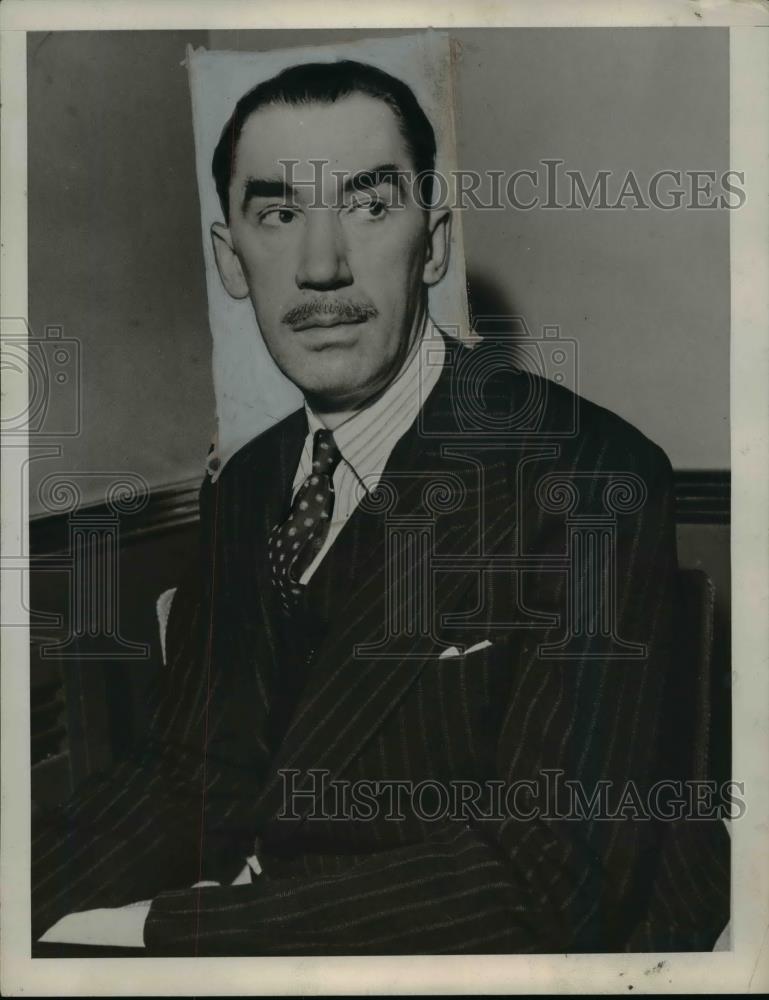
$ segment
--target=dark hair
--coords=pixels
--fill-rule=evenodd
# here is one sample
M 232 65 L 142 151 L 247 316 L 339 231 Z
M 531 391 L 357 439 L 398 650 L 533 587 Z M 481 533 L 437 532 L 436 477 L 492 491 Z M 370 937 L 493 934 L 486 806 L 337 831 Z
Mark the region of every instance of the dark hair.
M 424 171 L 432 172 L 435 166 L 436 144 L 433 128 L 410 88 L 404 82 L 373 66 L 350 60 L 327 63 L 311 63 L 296 65 L 259 84 L 239 99 L 233 113 L 224 128 L 213 155 L 212 171 L 225 220 L 230 223 L 229 186 L 238 139 L 246 120 L 261 107 L 278 104 L 297 105 L 309 103 L 332 103 L 349 95 L 359 93 L 384 101 L 394 113 L 414 162 L 417 176 Z M 421 195 L 423 204 L 429 204 L 430 192 Z M 431 178 L 428 174 L 426 187 L 431 187 Z

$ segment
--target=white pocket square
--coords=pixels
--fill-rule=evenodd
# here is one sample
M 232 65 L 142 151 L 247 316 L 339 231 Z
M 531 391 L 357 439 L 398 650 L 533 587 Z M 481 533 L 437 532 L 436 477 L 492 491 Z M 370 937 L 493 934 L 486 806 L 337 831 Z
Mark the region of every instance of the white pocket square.
M 488 640 L 483 640 L 465 649 L 464 653 L 460 653 L 459 649 L 454 646 L 448 648 L 442 651 L 439 656 L 439 659 L 451 658 L 469 654 L 491 646 L 493 644 Z

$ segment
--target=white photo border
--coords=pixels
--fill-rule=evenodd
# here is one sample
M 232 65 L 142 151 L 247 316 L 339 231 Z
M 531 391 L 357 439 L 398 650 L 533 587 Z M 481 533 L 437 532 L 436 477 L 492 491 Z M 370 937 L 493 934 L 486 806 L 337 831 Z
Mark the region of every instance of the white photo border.
M 731 87 L 731 167 L 745 172 L 746 206 L 731 214 L 731 362 L 733 654 L 733 775 L 745 784 L 746 815 L 732 826 L 732 951 L 712 953 L 573 955 L 416 956 L 305 958 L 230 958 L 30 959 L 30 903 L 29 634 L 23 623 L 29 574 L 16 572 L 28 550 L 27 497 L 22 485 L 28 449 L 23 441 L 3 446 L 0 540 L 2 547 L 2 811 L 0 833 L 0 987 L 6 996 L 209 995 L 435 994 L 759 992 L 769 988 L 769 723 L 769 481 L 769 282 L 769 10 L 763 4 L 659 0 L 618 3 L 580 2 L 440 3 L 396 0 L 369 10 L 359 3 L 266 2 L 257 4 L 163 0 L 92 2 L 6 0 L 0 9 L 0 63 L 2 70 L 2 206 L 0 242 L 0 318 L 27 317 L 26 116 L 26 31 L 291 27 L 406 28 L 477 26 L 625 26 L 730 27 Z M 28 391 L 27 376 L 2 363 L 2 415 L 25 411 Z

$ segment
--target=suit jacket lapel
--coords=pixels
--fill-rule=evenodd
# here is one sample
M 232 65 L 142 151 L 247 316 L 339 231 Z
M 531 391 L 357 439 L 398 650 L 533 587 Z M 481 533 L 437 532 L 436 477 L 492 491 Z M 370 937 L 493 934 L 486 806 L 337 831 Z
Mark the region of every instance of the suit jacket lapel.
M 252 740 L 255 733 L 260 754 L 267 751 L 262 735 L 270 701 L 270 689 L 275 670 L 279 668 L 278 651 L 274 626 L 273 589 L 265 578 L 264 567 L 268 565 L 267 544 L 271 527 L 285 517 L 292 483 L 306 434 L 306 418 L 303 409 L 284 420 L 279 433 L 276 428 L 259 437 L 233 459 L 234 467 L 212 487 L 214 538 L 209 548 L 217 553 L 210 571 L 215 606 L 213 610 L 215 662 L 221 663 L 228 715 L 235 711 L 241 721 L 230 729 Z

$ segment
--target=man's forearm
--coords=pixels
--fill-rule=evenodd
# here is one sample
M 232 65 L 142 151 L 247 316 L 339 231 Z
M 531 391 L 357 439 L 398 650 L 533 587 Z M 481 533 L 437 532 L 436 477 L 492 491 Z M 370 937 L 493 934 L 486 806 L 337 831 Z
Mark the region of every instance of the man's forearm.
M 68 914 L 60 919 L 39 939 L 41 943 L 54 943 L 139 948 L 144 948 L 144 926 L 153 900 L 143 900 L 120 907 L 94 909 Z M 250 884 L 254 876 L 260 874 L 261 867 L 255 855 L 250 857 L 232 884 L 237 885 Z M 219 886 L 219 882 L 203 880 L 194 884 L 192 889 Z
M 195 825 L 194 799 L 189 795 L 190 807 L 185 809 L 183 796 L 168 789 L 156 765 L 142 766 L 134 762 L 122 764 L 105 776 L 91 778 L 66 806 L 35 818 L 33 822 L 32 865 L 32 892 L 33 940 L 37 940 L 66 914 L 87 910 L 116 907 L 138 899 L 147 899 L 168 886 L 190 884 L 199 874 L 199 827 Z
M 189 890 L 161 894 L 153 902 L 144 931 L 150 953 L 176 955 L 413 953 L 485 951 L 533 951 L 555 938 L 549 903 L 533 898 L 501 853 L 465 825 L 450 824 L 428 841 L 377 855 L 339 876 L 274 880 L 260 879 L 250 886 L 213 888 L 201 893 Z

